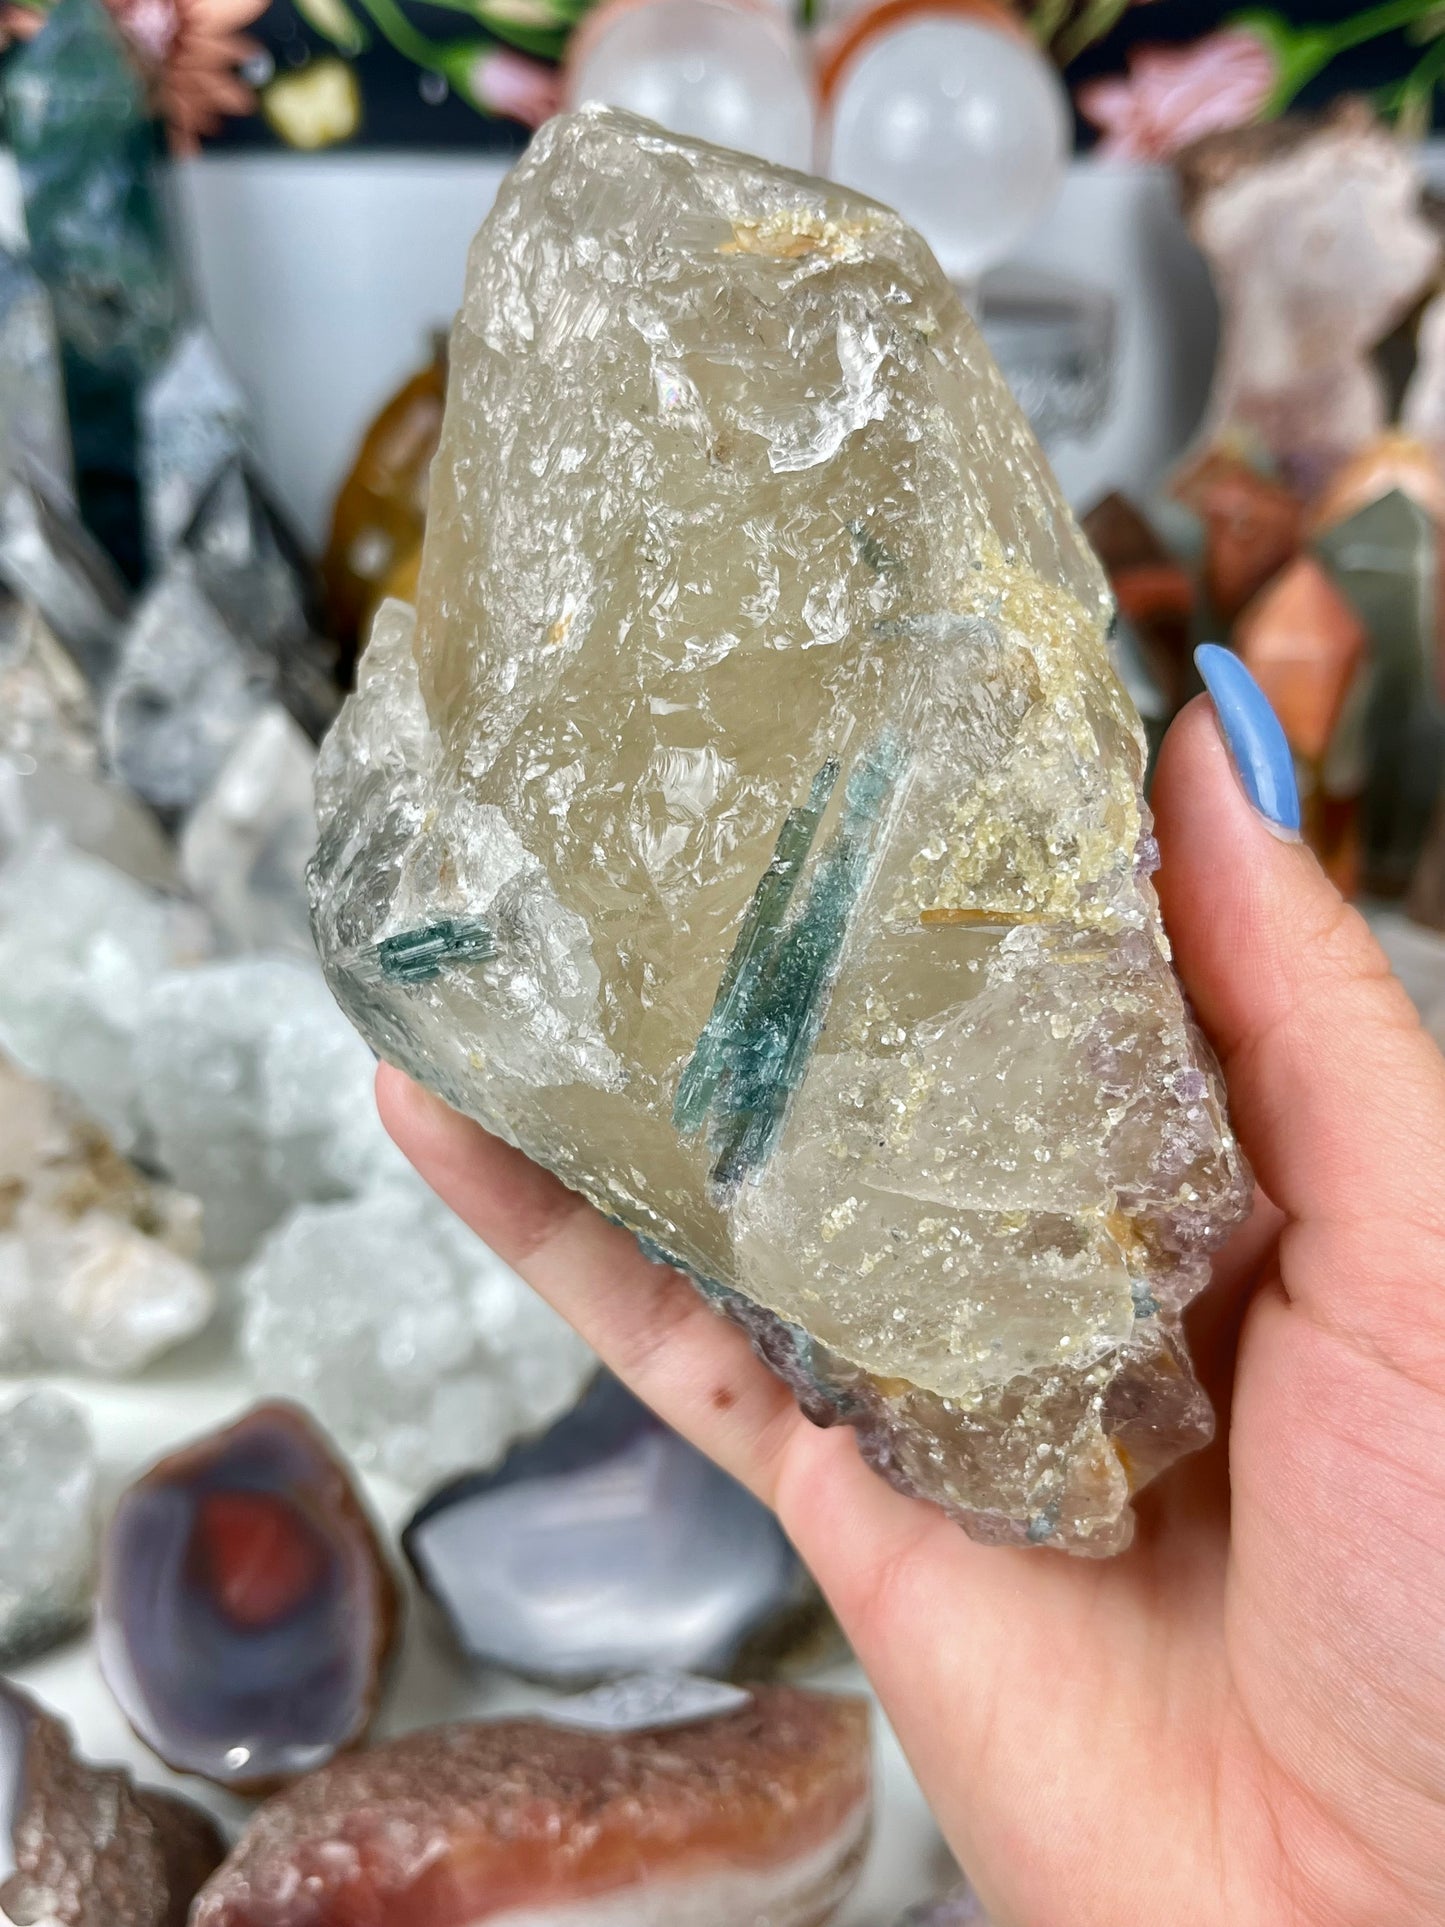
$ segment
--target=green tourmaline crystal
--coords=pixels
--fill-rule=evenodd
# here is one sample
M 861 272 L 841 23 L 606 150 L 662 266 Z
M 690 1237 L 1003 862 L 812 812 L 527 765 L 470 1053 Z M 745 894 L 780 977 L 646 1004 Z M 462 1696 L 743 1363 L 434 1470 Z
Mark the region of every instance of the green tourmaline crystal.
M 1128 1543 L 1133 1489 L 1210 1434 L 1210 1414 L 1182 1346 L 1180 1314 L 1250 1194 L 1212 1061 L 1185 1010 L 1158 915 L 1139 723 L 1109 664 L 1104 581 L 972 323 L 921 241 L 895 215 L 850 193 L 593 108 L 548 124 L 504 186 L 473 250 L 432 494 L 417 613 L 388 603 L 319 767 L 314 930 L 336 994 L 375 1047 L 580 1190 L 743 1325 L 817 1420 L 852 1424 L 870 1461 L 989 1540 L 1109 1553 Z M 472 953 L 430 940 L 455 925 L 487 931 Z
M 59 0 L 37 36 L 10 56 L 2 79 L 7 135 L 18 161 L 33 268 L 49 290 L 59 331 L 81 513 L 132 581 L 141 571 L 141 522 L 137 458 L 137 395 L 142 382 L 159 368 L 172 342 L 182 300 L 168 244 L 156 170 L 156 130 L 147 106 L 143 83 L 102 0 Z

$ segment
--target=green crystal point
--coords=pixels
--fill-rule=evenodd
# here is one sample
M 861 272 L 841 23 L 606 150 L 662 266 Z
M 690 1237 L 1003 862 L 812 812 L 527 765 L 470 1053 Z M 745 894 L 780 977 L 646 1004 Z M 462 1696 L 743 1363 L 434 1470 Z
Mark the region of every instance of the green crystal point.
M 183 301 L 168 241 L 157 172 L 157 135 L 141 77 L 102 0 L 59 0 L 38 35 L 10 55 L 2 77 L 6 130 L 18 164 L 33 267 L 50 293 L 60 342 L 81 513 L 133 582 L 141 573 L 140 501 L 137 474 L 137 391 L 160 366 L 173 340 Z
M 740 1323 L 816 1422 L 851 1424 L 869 1461 L 988 1540 L 1110 1553 L 1128 1542 L 1133 1490 L 1211 1430 L 1180 1334 L 1180 1313 L 1251 1194 L 1214 1067 L 1174 980 L 1153 890 L 1142 731 L 1109 663 L 1103 579 L 969 317 L 923 244 L 894 214 L 838 188 L 592 108 L 548 123 L 505 185 L 472 250 L 416 608 L 386 604 L 317 772 L 320 842 L 311 885 L 317 944 L 338 998 L 377 1049 L 561 1176 Z M 387 974 L 380 947 L 469 918 L 491 935 L 485 967 Z

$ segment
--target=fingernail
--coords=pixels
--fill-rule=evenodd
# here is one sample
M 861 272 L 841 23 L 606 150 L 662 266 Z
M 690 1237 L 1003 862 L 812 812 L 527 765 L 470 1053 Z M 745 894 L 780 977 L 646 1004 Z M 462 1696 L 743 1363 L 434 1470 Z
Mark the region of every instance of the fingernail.
M 1195 651 L 1195 661 L 1214 706 L 1218 722 L 1247 797 L 1275 832 L 1290 838 L 1299 837 L 1301 818 L 1293 755 L 1282 727 L 1262 689 L 1241 659 L 1223 646 L 1205 643 Z

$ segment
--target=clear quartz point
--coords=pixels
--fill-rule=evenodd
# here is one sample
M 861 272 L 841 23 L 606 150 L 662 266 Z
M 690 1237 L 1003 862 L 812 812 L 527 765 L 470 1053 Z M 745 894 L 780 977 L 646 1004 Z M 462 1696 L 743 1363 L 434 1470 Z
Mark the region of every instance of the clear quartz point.
M 871 1463 L 987 1540 L 1109 1554 L 1130 1540 L 1132 1492 L 1212 1430 L 1179 1322 L 1251 1192 L 1214 1063 L 1185 1007 L 1158 913 L 1140 723 L 1109 661 L 1105 582 L 971 319 L 922 242 L 896 215 L 854 194 L 594 108 L 549 122 L 508 181 L 473 248 L 432 492 L 417 611 L 384 605 L 353 696 L 320 755 L 313 923 L 333 989 L 375 1048 L 560 1175 L 737 1319 L 817 1422 L 852 1424 Z M 414 954 L 428 937 L 426 971 L 386 967 Z

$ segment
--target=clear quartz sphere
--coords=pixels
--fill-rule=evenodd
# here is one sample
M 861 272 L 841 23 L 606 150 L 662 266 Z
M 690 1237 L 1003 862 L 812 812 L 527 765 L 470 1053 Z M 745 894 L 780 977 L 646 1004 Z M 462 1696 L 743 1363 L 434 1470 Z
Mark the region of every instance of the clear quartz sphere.
M 922 15 L 866 40 L 841 74 L 832 106 L 829 174 L 891 206 L 919 228 L 952 278 L 967 281 L 1006 258 L 1047 209 L 1062 184 L 1072 137 L 1071 114 L 1062 84 L 1046 58 L 1022 39 L 963 18 Z
M 814 112 L 811 83 L 796 37 L 786 20 L 771 7 L 727 4 L 720 0 L 626 0 L 595 17 L 579 37 L 568 73 L 569 106 L 597 101 L 641 114 L 668 129 L 789 166 L 807 168 L 813 156 Z

